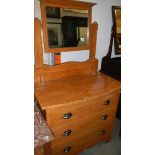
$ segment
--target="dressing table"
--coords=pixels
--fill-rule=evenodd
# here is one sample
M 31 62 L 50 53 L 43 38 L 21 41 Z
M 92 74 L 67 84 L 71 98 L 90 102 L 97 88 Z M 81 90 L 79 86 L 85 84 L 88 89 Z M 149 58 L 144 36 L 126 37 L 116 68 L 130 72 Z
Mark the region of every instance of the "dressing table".
M 35 57 L 34 80 L 34 85 L 35 95 L 45 115 L 46 121 L 55 138 L 51 145 L 52 151 L 51 155 L 62 155 L 66 154 L 71 155 L 75 155 L 87 148 L 88 148 L 102 141 L 110 141 L 116 113 L 117 105 L 120 93 L 120 82 L 109 77 L 109 76 L 99 73 L 97 69 L 98 65 L 98 61 L 95 57 L 97 32 L 98 26 L 96 22 L 92 24 L 91 17 L 92 7 L 96 3 L 92 3 L 69 0 L 42 0 L 41 4 L 42 18 L 42 23 L 37 19 L 35 19 Z M 46 6 L 66 9 L 71 9 L 75 14 L 75 10 L 86 10 L 88 17 L 88 21 L 87 36 L 88 34 L 87 42 L 81 46 L 73 47 L 63 47 L 63 45 L 51 48 L 49 46 L 46 10 Z M 75 51 L 88 49 L 90 51 L 89 60 L 82 62 L 69 62 L 53 66 L 44 65 L 43 62 L 42 49 L 41 28 L 43 28 L 43 33 L 45 52 L 49 53 Z M 80 39 L 78 36 L 78 43 L 83 40 L 85 37 L 80 34 Z M 79 26 L 79 31 L 81 31 L 81 27 Z

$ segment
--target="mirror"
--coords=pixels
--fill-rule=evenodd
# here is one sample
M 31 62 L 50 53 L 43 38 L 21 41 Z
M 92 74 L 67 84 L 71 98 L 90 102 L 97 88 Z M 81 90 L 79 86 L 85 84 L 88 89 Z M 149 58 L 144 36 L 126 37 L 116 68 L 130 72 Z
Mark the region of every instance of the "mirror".
M 50 7 L 46 7 L 46 20 L 47 24 L 48 40 L 48 44 L 49 48 L 71 47 L 80 47 L 87 46 L 88 40 L 88 11 L 86 10 L 75 9 L 63 8 Z
M 48 2 L 48 0 L 45 0 L 41 1 L 41 11 L 43 30 L 43 34 L 45 51 L 46 53 L 57 52 L 73 51 L 88 50 L 89 48 L 90 38 L 89 38 L 91 23 L 91 12 L 92 6 L 96 4 L 95 3 L 91 3 L 72 1 L 62 1 L 60 0 L 60 4 L 59 1 L 55 1 L 55 0 Z
M 113 29 L 114 39 L 114 43 L 115 53 L 116 55 L 121 54 L 121 7 L 119 6 L 112 6 L 112 10 L 113 22 Z
M 92 6 L 96 5 L 96 3 L 85 2 L 81 1 L 69 0 L 42 0 L 41 3 L 41 15 L 43 31 L 43 37 L 44 43 L 45 53 L 50 53 L 54 52 L 55 53 L 64 52 L 77 51 L 84 50 L 88 50 L 92 47 L 91 46 L 90 44 L 91 40 L 90 34 L 92 25 Z

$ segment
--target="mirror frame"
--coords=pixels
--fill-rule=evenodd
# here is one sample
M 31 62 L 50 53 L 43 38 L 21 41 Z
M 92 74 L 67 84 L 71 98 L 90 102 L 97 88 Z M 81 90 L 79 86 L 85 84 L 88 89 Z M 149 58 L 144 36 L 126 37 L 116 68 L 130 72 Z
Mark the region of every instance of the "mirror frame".
M 41 16 L 42 20 L 43 34 L 44 45 L 45 53 L 51 53 L 56 52 L 54 53 L 61 52 L 77 51 L 84 50 L 89 50 L 90 48 L 91 38 L 90 36 L 92 20 L 92 6 L 96 5 L 96 3 L 92 3 L 79 1 L 71 0 L 43 0 L 39 3 L 41 3 Z M 46 8 L 47 6 L 51 7 L 66 8 L 77 9 L 84 10 L 88 10 L 88 42 L 86 46 L 80 47 L 71 47 L 53 48 L 49 48 L 48 43 L 48 34 L 47 30 L 46 15 Z
M 117 37 L 116 32 L 117 34 L 116 25 L 116 21 L 115 14 L 115 10 L 119 10 L 117 9 L 121 10 L 121 7 L 119 6 L 112 6 L 112 13 L 113 27 L 113 31 L 114 41 L 114 45 L 115 53 L 116 55 L 120 55 L 121 53 L 121 49 L 120 51 L 118 50 Z

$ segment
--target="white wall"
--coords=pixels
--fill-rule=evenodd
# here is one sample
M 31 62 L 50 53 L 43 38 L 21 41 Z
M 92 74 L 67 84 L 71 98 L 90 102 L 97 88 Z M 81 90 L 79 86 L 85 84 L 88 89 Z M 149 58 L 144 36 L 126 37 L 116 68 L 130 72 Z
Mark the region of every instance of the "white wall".
M 99 27 L 98 30 L 97 42 L 96 57 L 99 61 L 99 66 L 98 64 L 99 70 L 101 67 L 101 63 L 102 57 L 103 57 L 107 54 L 109 46 L 111 33 L 112 20 L 111 7 L 113 5 L 121 6 L 121 0 L 82 0 L 84 1 L 93 2 L 97 3 L 97 5 L 93 7 L 92 18 L 92 22 L 97 21 Z M 73 61 L 84 61 L 88 59 L 89 57 L 89 51 L 82 51 L 78 52 L 62 52 L 62 62 Z M 40 15 L 38 13 L 39 6 L 38 5 L 39 1 L 37 0 L 35 0 L 35 15 L 36 17 L 40 17 Z M 116 57 L 114 53 L 114 48 L 113 51 L 112 57 Z
M 99 70 L 101 67 L 101 63 L 102 57 L 106 55 L 108 51 L 109 47 L 111 32 L 112 23 L 112 19 L 111 6 L 115 5 L 120 6 L 121 4 L 121 0 L 91 0 L 91 2 L 96 2 L 97 4 L 97 5 L 93 7 L 93 11 L 92 15 L 93 17 L 92 21 L 97 21 L 99 27 L 98 30 L 97 42 L 96 57 L 97 58 L 99 59 Z M 119 56 L 115 56 L 114 52 L 114 48 L 113 47 L 112 57 L 117 57 Z

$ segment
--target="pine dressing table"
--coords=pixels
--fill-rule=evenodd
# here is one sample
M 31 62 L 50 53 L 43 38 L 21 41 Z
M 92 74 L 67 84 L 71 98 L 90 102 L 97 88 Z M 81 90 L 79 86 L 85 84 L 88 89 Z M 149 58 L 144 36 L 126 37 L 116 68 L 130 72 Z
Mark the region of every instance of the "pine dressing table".
M 116 113 L 117 105 L 120 93 L 120 82 L 111 78 L 106 75 L 99 73 L 97 69 L 98 65 L 98 61 L 95 57 L 96 49 L 96 44 L 97 32 L 98 26 L 96 22 L 92 24 L 91 21 L 91 10 L 94 3 L 82 2 L 67 0 L 68 1 L 61 0 L 57 1 L 43 0 L 41 7 L 48 3 L 52 6 L 61 7 L 76 7 L 84 9 L 88 9 L 89 13 L 89 43 L 87 47 L 73 47 L 74 50 L 84 49 L 88 48 L 90 51 L 90 56 L 88 61 L 82 62 L 72 62 L 64 63 L 59 65 L 53 66 L 44 65 L 43 62 L 42 48 L 41 31 L 42 25 L 44 34 L 46 24 L 42 23 L 37 19 L 35 19 L 34 31 L 35 33 L 35 59 L 34 78 L 34 82 L 35 95 L 44 113 L 45 113 L 46 121 L 51 130 L 54 135 L 55 139 L 53 140 L 51 145 L 52 151 L 51 155 L 62 155 L 66 154 L 71 155 L 75 155 L 83 150 L 92 146 L 102 141 L 110 141 L 114 122 Z M 46 43 L 46 53 L 54 52 L 53 50 L 49 49 L 47 41 L 47 34 L 43 36 Z M 71 51 L 70 47 L 65 48 L 59 48 L 55 51 L 57 52 L 62 49 L 64 51 Z M 43 14 L 42 17 L 43 20 Z

